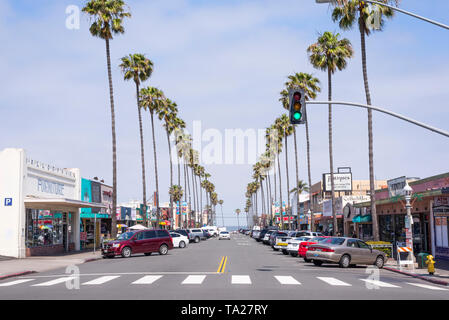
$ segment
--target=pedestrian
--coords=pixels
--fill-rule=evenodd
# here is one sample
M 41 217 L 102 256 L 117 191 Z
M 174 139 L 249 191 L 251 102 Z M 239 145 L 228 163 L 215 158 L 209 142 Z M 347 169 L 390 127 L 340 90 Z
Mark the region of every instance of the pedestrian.
M 355 230 L 352 234 L 352 238 L 357 238 L 357 236 L 355 232 Z

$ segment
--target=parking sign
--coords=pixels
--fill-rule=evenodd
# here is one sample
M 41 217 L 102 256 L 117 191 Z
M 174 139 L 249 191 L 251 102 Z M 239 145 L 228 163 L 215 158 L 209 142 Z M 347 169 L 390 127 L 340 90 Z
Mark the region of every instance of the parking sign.
M 12 198 L 5 198 L 4 205 L 7 206 L 12 206 Z

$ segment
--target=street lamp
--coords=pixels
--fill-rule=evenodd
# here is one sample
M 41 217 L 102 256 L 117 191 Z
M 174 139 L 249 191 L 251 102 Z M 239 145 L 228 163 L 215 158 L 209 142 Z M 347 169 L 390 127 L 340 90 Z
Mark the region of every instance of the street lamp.
M 411 212 L 412 208 L 411 203 L 411 199 L 413 191 L 413 190 L 409 185 L 407 181 L 403 190 L 406 202 L 406 215 L 405 219 L 406 237 L 406 246 L 412 249 L 411 253 L 410 251 L 409 254 L 409 260 L 413 261 L 414 260 L 413 251 L 413 218 Z

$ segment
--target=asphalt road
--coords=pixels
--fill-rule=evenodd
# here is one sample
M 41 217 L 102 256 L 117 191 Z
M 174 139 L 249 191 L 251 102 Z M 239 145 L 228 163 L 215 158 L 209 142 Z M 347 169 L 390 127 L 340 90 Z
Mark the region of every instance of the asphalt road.
M 318 267 L 310 263 L 304 263 L 302 259 L 286 256 L 244 235 L 233 235 L 231 240 L 210 239 L 196 244 L 192 243 L 186 249 L 174 249 L 164 256 L 154 254 L 150 256 L 138 255 L 125 259 L 120 257 L 90 262 L 78 266 L 80 275 L 67 281 L 68 277 L 74 276 L 73 270 L 61 269 L 0 281 L 0 299 L 83 299 L 94 300 L 98 299 L 137 300 L 141 299 L 162 300 L 242 300 L 365 299 L 449 299 L 449 287 L 440 286 L 385 270 L 363 267 L 342 269 L 335 265 L 325 265 Z

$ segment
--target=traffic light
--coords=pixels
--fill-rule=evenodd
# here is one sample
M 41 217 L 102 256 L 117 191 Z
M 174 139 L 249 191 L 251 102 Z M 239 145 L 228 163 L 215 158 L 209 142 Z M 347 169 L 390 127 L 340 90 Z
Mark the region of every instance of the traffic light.
M 305 93 L 303 89 L 298 88 L 294 88 L 289 90 L 289 99 L 290 105 L 289 109 L 290 113 L 290 123 L 293 124 L 305 124 L 306 120 L 305 113 Z

